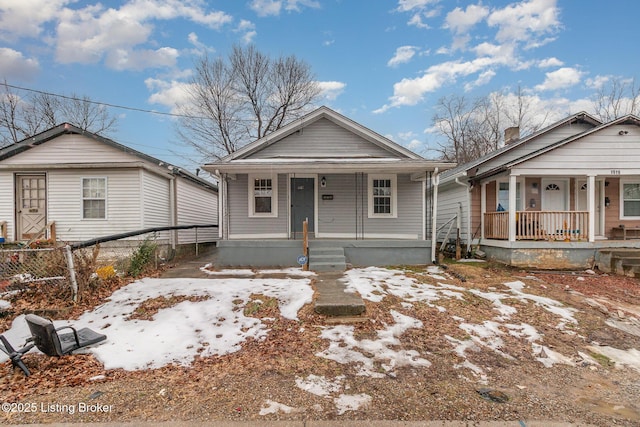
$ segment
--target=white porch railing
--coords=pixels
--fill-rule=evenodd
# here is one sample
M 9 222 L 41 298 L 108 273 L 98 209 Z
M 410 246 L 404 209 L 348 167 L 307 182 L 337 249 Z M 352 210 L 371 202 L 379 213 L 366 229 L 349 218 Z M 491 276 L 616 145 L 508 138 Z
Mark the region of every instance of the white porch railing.
M 588 240 L 588 233 L 589 213 L 585 211 L 517 211 L 516 216 L 516 240 Z M 484 228 L 484 238 L 509 240 L 509 212 L 490 212 L 484 214 L 485 221 Z

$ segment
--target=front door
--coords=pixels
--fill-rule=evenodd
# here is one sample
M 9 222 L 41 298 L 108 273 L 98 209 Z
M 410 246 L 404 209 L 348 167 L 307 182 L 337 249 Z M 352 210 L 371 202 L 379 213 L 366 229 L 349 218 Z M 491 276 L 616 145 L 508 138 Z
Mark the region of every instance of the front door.
M 313 235 L 315 224 L 314 212 L 315 210 L 315 178 L 303 178 L 293 177 L 291 180 L 291 230 L 293 239 L 302 238 L 303 234 L 303 222 L 308 218 L 308 225 L 309 235 Z
M 542 205 L 541 207 L 543 211 L 567 211 L 567 180 L 546 180 L 542 179 Z
M 46 225 L 46 178 L 44 174 L 38 175 L 17 175 L 16 180 L 16 187 L 17 191 L 16 200 L 17 240 L 29 240 L 39 233 L 43 231 Z

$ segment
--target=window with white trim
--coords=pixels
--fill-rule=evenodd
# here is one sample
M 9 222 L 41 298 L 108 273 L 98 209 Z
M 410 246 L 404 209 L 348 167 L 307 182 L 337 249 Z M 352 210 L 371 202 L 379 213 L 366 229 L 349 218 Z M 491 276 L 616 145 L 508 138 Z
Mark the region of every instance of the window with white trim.
M 249 217 L 277 217 L 277 176 L 265 175 L 249 175 Z
M 369 218 L 380 217 L 386 217 L 397 218 L 397 177 L 394 175 L 369 175 L 368 214 Z
M 103 177 L 89 177 L 85 178 L 82 178 L 82 219 L 106 219 L 107 187 L 107 179 Z
M 509 181 L 497 181 L 497 198 L 496 211 L 509 211 Z M 520 182 L 516 182 L 516 211 L 522 210 L 522 206 L 521 187 Z
M 625 183 L 621 183 L 621 218 L 630 219 L 636 219 L 640 218 L 640 182 L 627 182 Z

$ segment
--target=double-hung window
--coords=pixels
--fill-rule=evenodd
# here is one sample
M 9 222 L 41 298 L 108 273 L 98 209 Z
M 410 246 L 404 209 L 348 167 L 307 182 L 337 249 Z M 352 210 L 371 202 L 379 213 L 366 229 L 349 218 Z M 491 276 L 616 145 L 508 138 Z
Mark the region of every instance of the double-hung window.
M 621 218 L 626 219 L 636 219 L 640 218 L 640 182 L 621 182 Z
M 368 200 L 368 215 L 370 218 L 383 217 L 397 218 L 397 181 L 395 175 L 369 175 L 368 185 L 369 189 Z
M 265 175 L 250 175 L 248 183 L 249 185 L 248 191 L 249 195 L 249 217 L 277 217 L 277 176 Z
M 509 181 L 497 181 L 497 196 L 496 211 L 509 211 Z M 520 182 L 516 182 L 516 210 L 522 210 L 522 204 L 521 189 Z
M 103 177 L 90 177 L 86 178 L 82 178 L 82 219 L 106 219 L 107 187 L 107 179 Z

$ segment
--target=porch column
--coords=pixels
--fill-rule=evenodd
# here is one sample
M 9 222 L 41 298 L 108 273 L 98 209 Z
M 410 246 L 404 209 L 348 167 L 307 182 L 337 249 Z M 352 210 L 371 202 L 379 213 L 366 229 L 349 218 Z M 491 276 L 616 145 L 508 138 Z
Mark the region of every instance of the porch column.
M 595 240 L 595 181 L 595 176 L 589 175 L 587 178 L 587 199 L 588 221 L 588 242 L 594 242 Z
M 508 213 L 509 235 L 509 241 L 514 242 L 516 239 L 516 195 L 517 177 L 514 175 L 510 175 L 509 180 L 509 209 Z
M 484 240 L 485 238 L 485 224 L 486 202 L 486 183 L 483 182 L 481 185 L 481 239 Z

